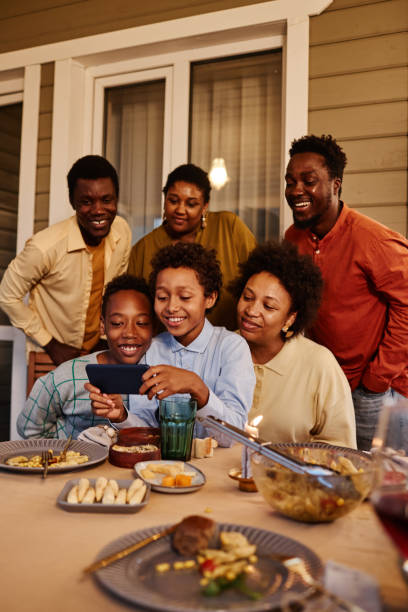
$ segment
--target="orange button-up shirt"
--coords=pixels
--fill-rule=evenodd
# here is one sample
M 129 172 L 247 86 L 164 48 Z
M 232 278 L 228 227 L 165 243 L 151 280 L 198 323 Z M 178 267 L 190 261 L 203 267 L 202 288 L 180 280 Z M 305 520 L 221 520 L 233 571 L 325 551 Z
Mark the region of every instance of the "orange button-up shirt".
M 330 349 L 335 355 L 346 375 L 353 391 L 360 383 L 373 392 L 383 392 L 390 387 L 408 397 L 408 241 L 401 235 L 344 205 L 333 228 L 321 240 L 309 230 L 301 230 L 292 225 L 286 232 L 286 239 L 297 245 L 300 253 L 309 254 L 320 268 L 324 279 L 324 294 L 317 321 L 309 333 L 312 339 Z

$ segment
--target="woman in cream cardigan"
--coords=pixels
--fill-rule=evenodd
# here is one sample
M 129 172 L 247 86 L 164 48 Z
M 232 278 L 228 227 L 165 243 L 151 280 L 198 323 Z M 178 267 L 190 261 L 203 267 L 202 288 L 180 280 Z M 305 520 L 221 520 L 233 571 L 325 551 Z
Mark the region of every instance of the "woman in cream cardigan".
M 355 420 L 350 388 L 346 378 L 332 353 L 326 348 L 306 338 L 301 333 L 311 324 L 319 307 L 322 290 L 322 281 L 320 271 L 309 256 L 299 255 L 295 246 L 285 242 L 260 245 L 252 251 L 247 261 L 240 266 L 241 274 L 230 287 L 239 300 L 237 309 L 239 332 L 249 343 L 256 377 L 256 386 L 249 421 L 260 414 L 264 417 L 258 428 L 260 437 L 271 442 L 323 442 L 356 448 Z

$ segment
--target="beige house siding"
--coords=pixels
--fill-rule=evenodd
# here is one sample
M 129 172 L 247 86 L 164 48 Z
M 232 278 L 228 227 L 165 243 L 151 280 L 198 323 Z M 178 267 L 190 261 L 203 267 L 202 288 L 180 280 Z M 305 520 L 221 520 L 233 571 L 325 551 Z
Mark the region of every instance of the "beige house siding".
M 9 0 L 3 0 L 1 11 L 0 35 L 0 52 L 9 51 L 24 48 L 107 32 L 215 11 L 259 3 L 263 0 L 155 0 L 151 3 L 140 0 L 71 0 L 20 0 L 16 3 Z
M 406 235 L 407 231 L 407 175 L 408 157 L 407 153 L 408 105 L 408 4 L 406 0 L 364 1 L 336 0 L 322 15 L 311 18 L 310 33 L 310 64 L 309 131 L 316 134 L 330 133 L 336 136 L 349 158 L 344 180 L 343 197 L 352 207 Z

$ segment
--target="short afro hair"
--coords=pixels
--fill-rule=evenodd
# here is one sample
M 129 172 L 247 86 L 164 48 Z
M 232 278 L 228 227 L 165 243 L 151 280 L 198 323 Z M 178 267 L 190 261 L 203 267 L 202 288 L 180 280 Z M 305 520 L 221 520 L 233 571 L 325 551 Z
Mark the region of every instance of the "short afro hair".
M 202 191 L 205 203 L 209 202 L 211 189 L 211 185 L 207 173 L 201 168 L 191 163 L 181 165 L 176 168 L 168 175 L 166 183 L 162 190 L 166 197 L 168 191 L 176 182 L 181 181 L 193 184 Z
M 132 290 L 140 293 L 144 295 L 148 298 L 153 314 L 153 303 L 149 288 L 145 280 L 141 278 L 128 274 L 124 274 L 114 278 L 106 285 L 102 300 L 101 309 L 101 313 L 103 318 L 105 317 L 108 303 L 110 297 L 120 291 Z
M 267 272 L 277 278 L 289 294 L 291 301 L 291 312 L 297 312 L 296 318 L 290 329 L 295 335 L 309 327 L 316 317 L 321 300 L 323 285 L 323 281 L 320 270 L 313 262 L 309 255 L 300 255 L 294 245 L 286 241 L 281 243 L 271 241 L 256 247 L 250 254 L 247 261 L 240 265 L 240 275 L 228 286 L 231 292 L 238 300 L 241 295 L 247 283 L 251 277 L 262 272 Z
M 205 249 L 202 245 L 194 243 L 178 242 L 176 244 L 165 247 L 161 249 L 156 253 L 151 262 L 152 267 L 152 271 L 149 279 L 149 283 L 152 294 L 154 295 L 158 274 L 163 270 L 169 268 L 185 268 L 194 270 L 197 276 L 199 284 L 203 287 L 205 296 L 208 297 L 217 291 L 217 302 L 219 297 L 222 285 L 222 276 L 220 264 L 216 257 L 216 251 L 213 249 Z
M 73 200 L 74 192 L 78 179 L 95 180 L 102 178 L 110 178 L 113 183 L 117 198 L 119 195 L 119 184 L 117 172 L 110 162 L 102 156 L 96 155 L 87 155 L 77 160 L 73 165 L 68 173 L 67 178 L 70 204 L 74 207 Z
M 300 153 L 310 152 L 322 155 L 324 157 L 326 166 L 331 179 L 338 178 L 343 179 L 343 175 L 344 169 L 347 163 L 347 159 L 346 155 L 342 149 L 331 135 L 323 135 L 320 137 L 313 135 L 307 135 L 292 142 L 289 152 L 290 157 Z

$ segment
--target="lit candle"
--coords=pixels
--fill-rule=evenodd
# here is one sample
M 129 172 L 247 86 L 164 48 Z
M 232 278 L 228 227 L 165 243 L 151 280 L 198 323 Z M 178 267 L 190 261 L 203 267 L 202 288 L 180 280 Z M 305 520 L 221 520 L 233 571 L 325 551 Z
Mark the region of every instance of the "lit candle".
M 250 459 L 251 453 L 250 449 L 246 446 L 244 446 L 242 452 L 242 463 L 241 474 L 242 478 L 252 478 L 252 472 L 250 464 Z M 250 434 L 253 438 L 258 438 L 259 432 L 257 427 L 263 419 L 263 415 L 257 415 L 250 423 L 246 423 L 244 428 L 246 432 Z

